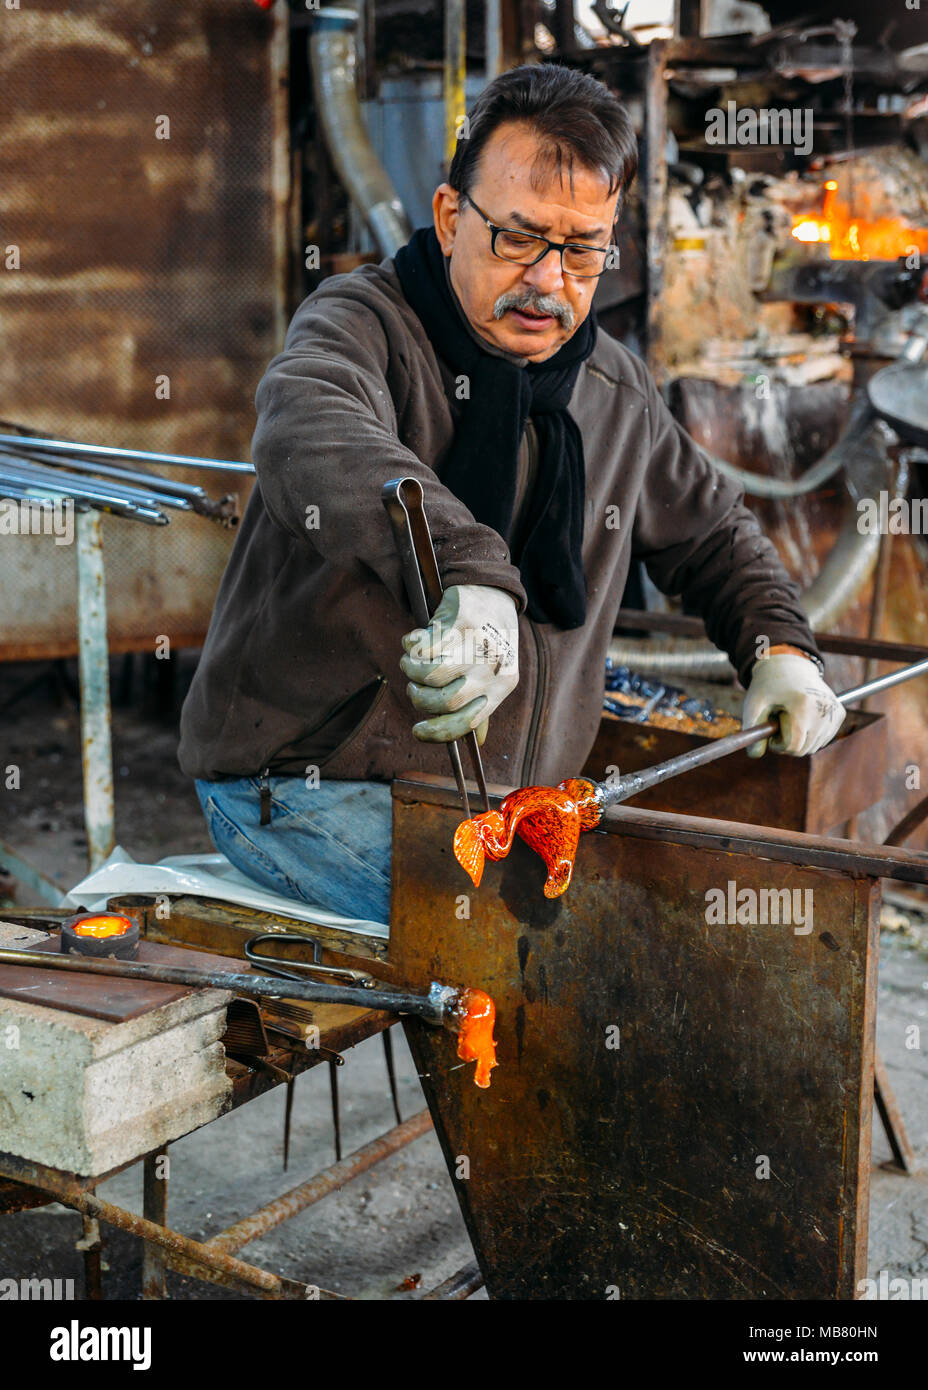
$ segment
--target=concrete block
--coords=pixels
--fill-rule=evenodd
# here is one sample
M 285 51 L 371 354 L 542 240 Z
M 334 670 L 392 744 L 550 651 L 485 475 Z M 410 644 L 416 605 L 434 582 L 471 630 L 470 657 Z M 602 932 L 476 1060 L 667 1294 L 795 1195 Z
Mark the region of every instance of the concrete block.
M 229 1108 L 231 1093 L 221 1041 L 230 993 L 212 989 L 195 992 L 123 1023 L 106 1022 L 13 999 L 0 998 L 0 1151 L 84 1176 L 96 1176 L 128 1162 L 212 1120 Z M 8 943 L 23 949 L 30 943 L 20 938 Z

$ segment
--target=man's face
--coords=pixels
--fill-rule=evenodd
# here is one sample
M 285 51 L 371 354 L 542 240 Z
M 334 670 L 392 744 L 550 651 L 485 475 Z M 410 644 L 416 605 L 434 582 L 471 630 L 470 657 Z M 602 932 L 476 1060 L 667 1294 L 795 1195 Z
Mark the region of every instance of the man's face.
M 559 253 L 551 251 L 534 266 L 499 259 L 491 250 L 491 231 L 467 198 L 443 183 L 432 200 L 436 232 L 445 255 L 450 257 L 451 283 L 475 332 L 493 346 L 540 363 L 550 357 L 574 334 L 587 317 L 598 279 L 572 276 L 562 272 Z M 510 122 L 496 129 L 484 147 L 470 196 L 494 224 L 540 234 L 550 240 L 605 247 L 609 244 L 618 201 L 603 173 L 573 163 L 573 188 L 566 171 L 562 180 L 555 170 L 540 184 L 535 164 L 540 142 L 529 126 Z

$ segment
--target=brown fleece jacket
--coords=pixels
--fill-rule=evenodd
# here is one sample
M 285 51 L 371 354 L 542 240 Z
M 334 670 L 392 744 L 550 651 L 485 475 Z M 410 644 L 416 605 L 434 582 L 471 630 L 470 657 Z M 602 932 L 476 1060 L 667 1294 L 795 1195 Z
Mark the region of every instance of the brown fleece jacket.
M 443 584 L 490 584 L 512 593 L 520 612 L 519 685 L 491 717 L 483 758 L 487 779 L 507 785 L 550 783 L 580 773 L 601 719 L 605 656 L 632 557 L 640 558 L 663 593 L 685 595 L 747 683 L 759 635 L 818 654 L 795 587 L 734 482 L 721 474 L 673 419 L 643 362 L 602 331 L 579 375 L 569 408 L 583 437 L 587 484 L 583 555 L 587 589 L 587 622 L 570 632 L 525 618 L 525 593 L 503 538 L 484 525 L 441 483 L 441 466 L 460 408 L 449 369 L 438 360 L 388 261 L 328 279 L 301 304 L 256 393 L 258 419 L 252 449 L 257 476 L 218 594 L 202 657 L 181 714 L 180 765 L 190 776 L 211 780 L 260 774 L 301 775 L 315 765 L 326 778 L 388 780 L 418 771 L 449 773 L 446 748 L 417 741 L 410 727 L 420 716 L 405 696 L 401 637 L 415 625 L 405 601 L 399 561 L 380 493 L 385 481 L 406 475 L 420 479 Z

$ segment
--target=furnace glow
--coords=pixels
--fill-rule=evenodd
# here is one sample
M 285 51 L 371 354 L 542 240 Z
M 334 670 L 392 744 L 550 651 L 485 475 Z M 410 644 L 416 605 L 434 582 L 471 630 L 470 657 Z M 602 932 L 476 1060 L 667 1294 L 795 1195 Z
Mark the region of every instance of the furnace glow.
M 879 259 L 893 260 L 901 256 L 924 255 L 928 250 L 928 229 L 913 228 L 900 218 L 888 217 L 869 219 L 853 214 L 849 206 L 838 195 L 838 182 L 829 179 L 824 185 L 821 215 L 804 214 L 793 219 L 792 236 L 804 244 L 828 244 L 830 258 L 862 260 Z

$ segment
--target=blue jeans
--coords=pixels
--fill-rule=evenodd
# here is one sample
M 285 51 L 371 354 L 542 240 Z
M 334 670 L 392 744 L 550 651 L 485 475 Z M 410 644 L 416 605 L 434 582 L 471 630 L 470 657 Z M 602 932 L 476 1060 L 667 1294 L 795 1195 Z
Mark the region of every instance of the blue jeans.
M 308 787 L 302 776 L 271 777 L 271 824 L 260 825 L 260 785 L 257 777 L 223 781 L 197 780 L 195 784 L 213 844 L 247 877 L 273 891 L 345 916 L 389 924 L 392 814 L 390 784 L 364 781 L 321 781 L 317 787 Z

